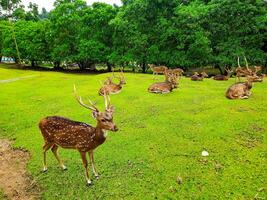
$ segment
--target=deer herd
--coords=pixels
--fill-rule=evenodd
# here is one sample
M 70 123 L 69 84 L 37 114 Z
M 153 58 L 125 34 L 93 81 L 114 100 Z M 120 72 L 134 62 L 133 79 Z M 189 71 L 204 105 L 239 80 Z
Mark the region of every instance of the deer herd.
M 43 119 L 39 122 L 39 128 L 44 139 L 43 152 L 43 171 L 46 172 L 47 168 L 46 153 L 50 148 L 63 170 L 67 169 L 62 160 L 60 159 L 57 151 L 59 147 L 69 149 L 75 149 L 80 153 L 85 172 L 86 181 L 88 186 L 92 185 L 88 170 L 88 164 L 86 154 L 88 153 L 91 162 L 93 174 L 97 180 L 99 175 L 95 166 L 93 153 L 96 148 L 105 142 L 108 131 L 116 132 L 118 129 L 113 120 L 114 107 L 110 103 L 110 99 L 109 95 L 117 94 L 120 93 L 126 83 L 122 70 L 118 76 L 116 76 L 113 70 L 113 75 L 105 80 L 99 90 L 98 94 L 103 96 L 105 104 L 105 111 L 101 112 L 92 101 L 88 98 L 89 105 L 84 102 L 81 96 L 79 96 L 76 87 L 73 88 L 74 96 L 79 105 L 91 111 L 92 112 L 92 116 L 96 121 L 96 127 L 92 126 L 83 122 L 73 121 L 73 120 L 58 116 L 50 116 Z M 229 87 L 226 92 L 225 96 L 230 99 L 247 99 L 251 94 L 252 82 L 262 82 L 264 75 L 260 75 L 256 74 L 261 70 L 261 67 L 256 66 L 253 68 L 249 68 L 246 58 L 244 57 L 246 65 L 244 68 L 240 66 L 239 57 L 238 60 L 238 67 L 235 69 L 236 77 L 239 81 Z M 158 82 L 154 83 L 148 87 L 148 92 L 152 93 L 163 94 L 169 93 L 178 87 L 178 83 L 184 72 L 181 68 L 169 69 L 165 66 L 158 66 L 151 64 L 149 64 L 150 69 L 152 70 L 154 79 L 156 75 L 163 74 L 166 79 L 162 82 Z M 213 77 L 214 80 L 221 81 L 227 81 L 234 71 L 230 69 L 226 68 L 227 75 L 217 75 Z M 208 75 L 204 72 L 200 73 L 196 72 L 190 77 L 192 81 L 203 81 Z M 246 82 L 240 82 L 241 77 L 246 77 Z M 118 78 L 118 83 L 113 82 Z

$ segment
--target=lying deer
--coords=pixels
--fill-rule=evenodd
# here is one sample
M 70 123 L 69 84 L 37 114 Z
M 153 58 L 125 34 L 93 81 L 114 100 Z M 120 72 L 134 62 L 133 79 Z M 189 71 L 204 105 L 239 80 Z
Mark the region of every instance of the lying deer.
M 116 78 L 119 78 L 119 82 L 118 84 L 114 83 L 112 78 L 110 77 L 105 81 L 102 87 L 101 87 L 99 91 L 99 95 L 103 95 L 102 96 L 105 94 L 109 95 L 110 94 L 116 94 L 120 93 L 123 87 L 126 83 L 125 78 L 123 74 L 123 72 L 121 72 L 119 77 Z
M 258 72 L 262 70 L 262 67 L 260 66 L 254 66 L 254 69 L 252 69 L 252 73 L 256 75 L 257 75 Z
M 214 76 L 213 79 L 216 80 L 221 80 L 225 81 L 223 80 L 227 81 L 230 77 L 233 72 L 234 71 L 226 68 L 225 71 L 226 69 L 227 75 L 220 75 L 222 74 Z
M 225 95 L 227 98 L 232 99 L 247 99 L 251 95 L 251 91 L 250 91 L 252 87 L 252 81 L 250 77 L 247 77 L 247 81 L 246 82 L 242 82 L 236 83 L 231 86 L 230 86 Z
M 250 76 L 248 76 L 251 80 L 251 82 L 262 82 L 264 77 L 264 75 L 262 74 L 260 75 L 254 74 Z
M 104 112 L 100 112 L 96 106 L 89 100 L 91 105 L 86 105 L 82 100 L 77 94 L 75 86 L 74 87 L 74 92 L 76 99 L 81 106 L 92 111 L 93 118 L 96 118 L 97 123 L 96 128 L 88 124 L 81 122 L 74 121 L 63 117 L 57 116 L 53 116 L 47 117 L 43 119 L 39 122 L 39 127 L 43 136 L 45 143 L 43 147 L 43 154 L 44 158 L 43 163 L 44 164 L 43 171 L 47 171 L 46 152 L 51 148 L 54 155 L 58 161 L 61 167 L 65 170 L 66 168 L 62 161 L 59 157 L 57 151 L 59 147 L 78 150 L 81 156 L 85 170 L 86 180 L 89 187 L 92 183 L 88 171 L 88 163 L 86 158 L 86 154 L 88 151 L 91 162 L 94 175 L 98 180 L 99 175 L 95 167 L 93 151 L 100 145 L 104 143 L 106 139 L 107 131 L 111 131 L 115 132 L 119 130 L 114 123 L 112 115 L 114 111 L 114 107 L 110 105 L 109 98 L 108 96 L 104 95 L 105 102 L 105 106 L 106 110 Z
M 178 76 L 183 76 L 181 75 L 185 72 L 180 68 L 175 68 L 174 70 L 173 68 L 173 73 L 174 73 Z
M 160 74 L 164 74 L 165 70 L 169 69 L 165 66 L 157 66 L 153 64 L 148 64 L 149 68 L 152 70 L 153 74 L 153 76 Z
M 209 76 L 204 72 L 200 73 L 200 74 L 196 72 L 195 71 L 194 75 L 191 76 L 191 80 L 194 81 L 203 81 L 204 78 Z
M 166 72 L 165 75 L 165 82 L 161 82 L 152 84 L 148 89 L 148 92 L 155 93 L 164 94 L 172 92 L 173 89 L 176 88 L 177 88 L 177 77 L 174 73 L 170 72 Z

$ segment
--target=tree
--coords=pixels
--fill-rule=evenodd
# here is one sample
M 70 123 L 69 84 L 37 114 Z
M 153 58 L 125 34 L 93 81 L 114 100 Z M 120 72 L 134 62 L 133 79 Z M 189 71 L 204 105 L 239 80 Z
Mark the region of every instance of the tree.
M 77 60 L 78 50 L 79 41 L 77 40 L 79 35 L 82 28 L 82 16 L 83 12 L 87 7 L 86 2 L 81 0 L 71 1 L 73 0 L 57 0 L 55 3 L 55 9 L 51 11 L 49 18 L 51 24 L 49 34 L 49 40 L 51 51 L 51 58 L 59 67 L 59 63 L 64 61 L 67 62 L 77 62 L 82 70 L 87 67 L 87 63 L 80 62 Z
M 233 0 L 229 1 L 225 0 L 222 1 L 214 0 L 209 3 L 211 6 L 207 20 L 208 24 L 206 28 L 210 33 L 209 37 L 211 41 L 213 58 L 213 63 L 222 66 L 236 66 L 237 62 L 236 61 L 238 56 L 246 55 L 250 63 L 263 63 L 266 58 L 266 53 L 263 49 L 264 43 L 266 36 L 266 27 L 267 23 L 266 16 L 266 7 L 264 6 L 264 2 L 260 1 L 244 0 L 246 1 Z
M 109 24 L 110 20 L 114 18 L 116 14 L 116 10 L 111 6 L 107 4 L 103 3 L 94 3 L 92 6 L 85 9 L 82 19 L 82 28 L 79 35 L 77 40 L 78 44 L 78 52 L 79 52 L 77 56 L 80 61 L 91 63 L 93 65 L 96 63 L 106 63 L 110 72 L 111 70 L 111 64 L 112 60 L 109 59 L 112 52 L 113 41 L 112 40 L 113 28 Z

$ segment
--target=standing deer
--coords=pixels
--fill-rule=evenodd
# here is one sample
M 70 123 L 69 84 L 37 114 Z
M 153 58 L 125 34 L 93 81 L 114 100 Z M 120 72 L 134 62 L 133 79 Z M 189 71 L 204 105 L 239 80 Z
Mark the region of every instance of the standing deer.
M 176 88 L 177 88 L 177 76 L 175 74 L 167 70 L 165 73 L 165 82 L 161 82 L 152 84 L 148 89 L 148 92 L 155 93 L 164 94 L 172 92 L 173 89 Z M 168 71 L 168 73 L 166 72 Z
M 203 72 L 199 74 L 200 73 L 195 72 L 194 75 L 191 76 L 191 80 L 194 81 L 203 81 L 204 78 L 209 76 L 205 73 L 207 72 Z
M 89 187 L 92 183 L 89 175 L 87 167 L 88 167 L 88 163 L 86 158 L 86 154 L 88 151 L 91 162 L 94 175 L 98 180 L 99 175 L 95 167 L 93 151 L 100 145 L 104 143 L 106 139 L 107 131 L 111 131 L 115 132 L 119 130 L 118 129 L 113 121 L 113 117 L 114 107 L 110 105 L 110 100 L 108 96 L 104 95 L 105 102 L 105 106 L 106 110 L 104 112 L 100 112 L 94 104 L 89 100 L 91 105 L 86 105 L 78 95 L 74 85 L 74 91 L 75 97 L 79 104 L 83 107 L 92 111 L 93 118 L 95 118 L 97 122 L 96 128 L 88 124 L 81 122 L 74 121 L 63 117 L 57 116 L 50 116 L 43 119 L 39 122 L 39 127 L 43 136 L 45 143 L 43 147 L 43 166 L 44 164 L 43 171 L 47 171 L 46 152 L 51 148 L 54 155 L 58 161 L 61 167 L 65 170 L 66 168 L 62 161 L 59 157 L 57 151 L 59 147 L 78 150 L 81 156 L 85 170 L 87 184 Z
M 168 68 L 165 66 L 156 66 L 153 64 L 148 64 L 148 66 L 149 66 L 153 73 L 154 79 L 155 77 L 155 75 L 161 74 L 165 74 L 164 73 Z
M 221 80 L 225 81 L 223 80 L 227 81 L 230 77 L 233 72 L 234 71 L 226 68 L 227 69 L 225 69 L 227 73 L 226 77 L 225 75 L 222 75 L 220 74 L 213 77 L 214 80 Z
M 113 82 L 111 77 L 110 77 L 105 81 L 103 85 L 100 89 L 99 91 L 99 95 L 103 96 L 105 94 L 109 95 L 110 94 L 116 94 L 120 93 L 123 87 L 126 83 L 125 78 L 123 72 L 121 72 L 119 77 L 115 77 L 118 78 L 119 78 L 119 82 L 118 84 L 114 83 Z M 114 79 L 115 76 L 113 76 Z
M 226 92 L 225 96 L 230 99 L 247 99 L 251 95 L 251 91 L 250 91 L 252 87 L 252 79 L 249 77 L 247 77 L 247 81 L 246 82 L 242 82 L 236 83 L 230 86 Z

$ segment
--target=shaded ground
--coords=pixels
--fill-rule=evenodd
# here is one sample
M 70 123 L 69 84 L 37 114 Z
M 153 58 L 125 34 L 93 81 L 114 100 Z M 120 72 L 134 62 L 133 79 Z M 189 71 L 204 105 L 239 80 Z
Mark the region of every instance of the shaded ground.
M 37 188 L 35 183 L 27 175 L 26 168 L 26 164 L 30 157 L 29 153 L 24 151 L 20 149 L 12 149 L 10 141 L 6 140 L 0 140 L 0 188 L 4 191 L 0 191 L 4 193 L 3 197 L 8 199 L 17 200 L 28 200 L 37 199 L 37 194 L 33 193 Z

